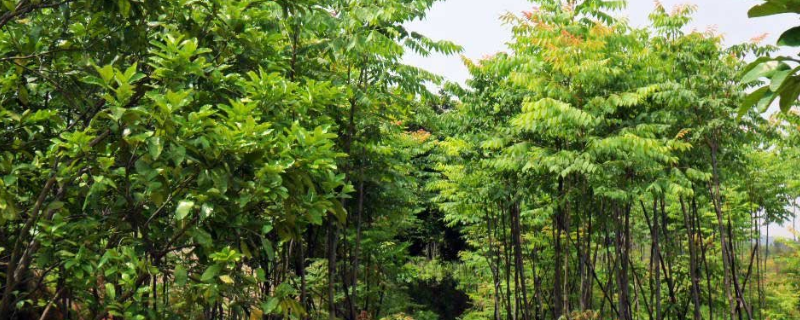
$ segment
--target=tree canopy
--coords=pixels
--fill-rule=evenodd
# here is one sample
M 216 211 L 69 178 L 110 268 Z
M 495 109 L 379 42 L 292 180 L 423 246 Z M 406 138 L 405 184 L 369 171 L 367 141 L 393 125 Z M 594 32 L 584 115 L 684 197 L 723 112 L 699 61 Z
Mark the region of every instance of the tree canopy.
M 436 0 L 159 0 L 155 1 L 3 0 L 0 21 L 0 319 L 267 319 L 428 320 L 651 319 L 797 319 L 800 315 L 800 246 L 795 239 L 773 239 L 766 225 L 793 223 L 800 194 L 800 125 L 792 60 L 767 56 L 775 48 L 749 43 L 726 47 L 714 32 L 686 32 L 694 7 L 656 8 L 647 27 L 634 27 L 615 13 L 626 1 L 586 0 L 539 0 L 531 10 L 502 16 L 514 36 L 505 51 L 480 60 L 462 59 L 472 75 L 465 85 L 444 82 L 442 77 L 403 62 L 404 53 L 458 55 L 461 46 L 407 29 L 408 22 L 424 18 Z M 750 10 L 752 16 L 792 12 L 792 2 L 771 0 Z M 764 117 L 763 110 L 779 97 L 782 113 Z M 791 28 L 778 44 L 795 45 Z M 764 56 L 748 66 L 744 59 L 750 54 Z

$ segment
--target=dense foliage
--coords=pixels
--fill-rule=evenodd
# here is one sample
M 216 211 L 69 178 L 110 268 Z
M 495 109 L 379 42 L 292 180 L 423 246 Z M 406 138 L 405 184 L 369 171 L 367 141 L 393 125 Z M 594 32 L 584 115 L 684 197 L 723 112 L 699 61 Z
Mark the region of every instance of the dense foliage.
M 502 17 L 514 30 L 508 52 L 466 63 L 472 76 L 465 86 L 446 83 L 438 94 L 428 91 L 441 78 L 400 61 L 405 52 L 455 54 L 461 47 L 407 30 L 404 24 L 423 17 L 435 0 L 161 0 L 155 1 L 3 0 L 0 25 L 0 319 L 549 319 L 796 319 L 800 314 L 800 260 L 796 240 L 775 241 L 761 231 L 765 225 L 792 221 L 800 194 L 800 115 L 790 109 L 766 119 L 750 108 L 755 82 L 767 75 L 742 63 L 747 53 L 765 54 L 773 48 L 747 44 L 725 48 L 715 33 L 683 32 L 694 8 L 656 9 L 647 28 L 635 28 L 613 16 L 626 2 L 540 0 L 534 10 Z M 738 81 L 746 73 L 754 82 Z
M 441 193 L 441 206 L 449 222 L 462 226 L 475 250 L 462 256 L 463 263 L 482 272 L 465 280 L 478 287 L 470 289 L 477 304 L 468 317 L 538 319 L 581 318 L 622 319 L 749 318 L 760 317 L 763 309 L 761 279 L 764 273 L 760 226 L 787 218 L 789 199 L 797 198 L 797 189 L 786 187 L 787 171 L 774 164 L 784 150 L 769 148 L 774 131 L 755 113 L 737 121 L 735 117 L 745 88 L 736 82 L 742 54 L 759 48 L 747 45 L 724 50 L 717 35 L 681 32 L 693 8 L 684 6 L 670 13 L 660 6 L 650 15 L 651 29 L 635 29 L 607 14 L 621 3 L 585 1 L 573 7 L 556 1 L 540 1 L 541 7 L 522 16 L 506 16 L 516 35 L 509 54 L 502 54 L 472 64 L 471 90 L 463 93 L 463 106 L 448 116 L 459 125 L 442 144 L 447 158 L 439 167 L 445 179 L 434 185 Z
M 764 78 L 770 79 L 768 83 L 752 91 L 741 105 L 740 113 L 744 113 L 755 105 L 760 112 L 764 112 L 774 101 L 779 101 L 780 110 L 785 113 L 789 111 L 791 107 L 795 105 L 800 95 L 800 78 L 798 66 L 799 59 L 789 56 L 782 56 L 772 57 L 766 52 L 761 52 L 758 59 L 752 62 L 743 71 L 742 82 L 747 83 L 755 82 Z M 800 3 L 792 0 L 766 0 L 748 10 L 748 16 L 752 18 L 770 16 L 789 13 L 800 14 Z M 777 40 L 777 46 L 783 46 L 796 47 L 800 46 L 800 26 L 795 26 L 783 32 Z
M 398 61 L 404 50 L 454 52 L 460 48 L 404 30 L 403 23 L 422 16 L 433 1 L 5 1 L 0 21 L 0 63 L 2 67 L 0 154 L 2 185 L 0 192 L 0 248 L 3 282 L 0 315 L 22 318 L 48 314 L 69 318 L 200 318 L 243 317 L 260 314 L 304 317 L 338 313 L 350 317 L 366 303 L 375 314 L 386 314 L 409 299 L 396 287 L 405 261 L 403 242 L 395 242 L 398 233 L 414 227 L 416 181 L 410 161 L 420 151 L 417 139 L 395 124 L 410 118 L 420 96 L 431 96 L 421 84 L 438 78 Z

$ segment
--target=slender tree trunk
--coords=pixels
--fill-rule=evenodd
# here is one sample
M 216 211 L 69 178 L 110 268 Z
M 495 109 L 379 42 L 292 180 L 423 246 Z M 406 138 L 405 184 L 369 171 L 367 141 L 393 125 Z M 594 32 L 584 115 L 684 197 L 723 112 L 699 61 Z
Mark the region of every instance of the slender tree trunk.
M 557 204 L 556 213 L 554 218 L 555 226 L 554 249 L 555 254 L 554 259 L 554 281 L 552 299 L 554 300 L 553 305 L 553 309 L 554 319 L 558 319 L 565 314 L 565 302 L 563 298 L 564 292 L 564 283 L 566 282 L 563 276 L 564 248 L 562 241 L 562 233 L 565 228 L 565 211 L 561 204 Z M 559 176 L 558 186 L 559 200 L 564 199 L 564 179 Z
M 715 141 L 708 142 L 711 150 L 712 166 L 712 184 L 709 189 L 712 199 L 713 206 L 716 214 L 718 231 L 719 235 L 723 261 L 723 284 L 729 307 L 729 316 L 730 320 L 734 320 L 736 316 L 736 309 L 737 305 L 731 287 L 733 282 L 731 278 L 731 274 L 734 270 L 731 270 L 731 260 L 732 255 L 730 252 L 729 240 L 727 239 L 722 210 L 721 205 L 720 186 L 717 163 L 717 146 Z
M 580 248 L 580 265 L 579 269 L 580 273 L 580 305 L 581 311 L 591 310 L 591 295 L 592 285 L 590 269 L 591 257 L 592 216 L 591 205 L 584 209 L 586 213 L 587 219 L 586 230 L 582 233 L 584 234 L 583 239 L 579 238 L 578 248 Z M 581 232 L 578 232 L 580 236 Z
M 541 277 L 538 274 L 537 270 L 536 265 L 538 261 L 538 249 L 535 245 L 532 252 L 531 264 L 532 268 L 532 274 L 534 283 L 535 297 L 535 304 L 534 309 L 535 319 L 538 320 L 542 319 L 545 316 L 542 309 L 543 303 L 543 294 Z
M 508 225 L 505 212 L 502 205 L 498 203 L 498 208 L 500 208 L 502 239 L 504 256 L 506 279 L 506 303 L 507 319 L 517 319 L 516 313 L 517 309 L 512 309 L 512 302 L 511 295 L 512 297 L 511 286 L 511 266 L 510 247 L 508 242 L 507 227 Z
M 303 307 L 308 311 L 309 307 L 307 296 L 306 276 L 305 271 L 305 251 L 302 239 L 298 240 L 297 248 L 298 250 L 297 259 L 295 267 L 295 271 L 300 277 L 300 302 Z
M 746 300 L 744 290 L 745 284 L 739 282 L 738 272 L 738 268 L 736 264 L 737 260 L 736 256 L 734 254 L 733 239 L 734 239 L 732 223 L 729 216 L 727 223 L 728 238 L 731 245 L 730 252 L 732 281 L 736 296 L 737 303 L 736 307 L 739 318 L 742 319 L 742 311 L 744 311 L 744 315 L 746 315 L 748 320 L 752 320 L 752 314 L 749 306 Z
M 764 266 L 762 257 L 762 251 L 760 243 L 761 239 L 761 232 L 762 220 L 757 214 L 757 226 L 756 224 L 757 232 L 757 243 L 760 249 L 756 251 L 757 257 L 757 280 L 758 300 L 759 306 L 758 315 L 758 319 L 761 320 L 763 315 L 763 311 L 765 306 L 763 279 L 764 281 L 763 274 L 764 270 L 763 269 Z
M 587 212 L 587 217 L 588 221 L 585 238 L 584 263 L 584 269 L 583 273 L 584 277 L 582 287 L 583 289 L 581 297 L 583 310 L 589 310 L 593 309 L 592 301 L 593 283 L 591 275 L 592 265 L 592 238 L 593 228 L 592 213 L 591 208 Z
M 358 190 L 356 225 L 356 235 L 354 252 L 353 257 L 352 272 L 353 274 L 351 294 L 352 297 L 350 305 L 350 310 L 352 319 L 356 318 L 357 295 L 358 285 L 358 275 L 360 252 L 362 232 L 362 219 L 364 207 L 364 191 L 363 168 L 360 168 L 361 177 L 359 177 Z
M 329 217 L 327 223 L 327 247 L 328 277 L 327 276 L 328 283 L 327 292 L 329 320 L 335 320 L 336 316 L 335 295 L 336 258 L 336 245 L 338 229 L 333 217 Z
M 683 214 L 684 224 L 687 233 L 688 247 L 690 255 L 690 267 L 689 274 L 692 286 L 691 291 L 693 307 L 693 320 L 699 320 L 703 317 L 701 315 L 700 288 L 698 270 L 698 259 L 695 234 L 694 229 L 690 221 L 690 219 L 683 197 L 680 198 L 681 209 Z
M 618 263 L 616 264 L 618 293 L 618 308 L 620 320 L 632 320 L 631 306 L 630 302 L 628 265 L 630 244 L 629 239 L 629 214 L 624 213 L 620 206 L 615 204 L 614 209 L 615 224 L 617 228 L 615 233 L 616 243 L 615 247 Z
M 659 254 L 659 260 L 662 270 L 665 281 L 666 280 L 668 287 L 668 291 L 672 308 L 671 309 L 677 308 L 678 304 L 674 275 L 671 260 L 665 258 L 663 254 Z M 664 240 L 669 248 L 672 237 L 667 226 L 668 222 L 668 216 L 665 207 L 664 199 L 662 198 L 660 202 L 661 214 L 661 230 Z
M 653 244 L 653 256 L 651 259 L 654 265 L 655 295 L 655 306 L 656 320 L 662 320 L 661 286 L 660 260 L 661 260 L 659 237 L 660 231 L 659 216 L 657 212 L 657 200 L 653 199 L 653 229 L 651 233 Z
M 337 255 L 338 225 L 333 216 L 328 217 L 326 252 L 327 250 L 328 270 L 328 299 L 329 319 L 334 320 L 336 311 L 335 300 L 335 284 Z M 346 133 L 344 134 L 343 149 L 345 154 L 352 156 L 352 151 L 353 141 L 356 135 L 356 128 L 355 117 L 358 105 L 355 97 L 349 99 L 350 106 L 347 117 Z M 364 78 L 365 74 L 365 68 L 360 68 L 356 86 L 366 86 Z M 350 178 L 349 175 L 352 171 L 353 165 L 345 167 L 344 171 L 348 174 L 348 182 Z M 348 84 L 352 84 L 351 73 L 352 68 L 348 65 Z M 343 283 L 345 296 L 349 297 L 349 291 L 347 283 Z M 347 199 L 343 197 L 340 201 L 343 208 L 346 208 Z M 351 298 L 348 302 L 351 308 L 353 303 Z M 352 308 L 349 309 L 351 317 L 353 316 Z M 348 279 L 343 276 L 343 282 Z M 346 269 L 347 263 L 342 266 Z M 367 65 L 365 60 L 364 65 Z
M 701 255 L 706 278 L 707 304 L 709 316 L 709 319 L 714 319 L 713 314 L 714 307 L 713 300 L 713 294 L 711 282 L 711 275 L 708 263 L 707 255 L 706 251 L 707 251 L 705 238 L 702 231 L 699 217 L 696 197 L 692 197 L 691 215 L 698 240 Z
M 496 248 L 494 237 L 496 228 L 492 226 L 497 224 L 490 210 L 487 210 L 486 215 L 487 234 L 489 242 L 489 246 L 488 251 L 489 255 L 486 259 L 491 271 L 494 288 L 494 320 L 500 320 L 501 298 L 502 291 L 499 271 L 500 255 L 499 248 Z M 493 263 L 492 259 L 495 259 L 496 263 Z
M 521 312 L 523 320 L 530 320 L 528 300 L 527 297 L 527 289 L 524 264 L 522 257 L 521 229 L 520 214 L 520 204 L 515 201 L 512 204 L 510 209 L 512 225 L 512 233 L 515 255 L 515 267 L 517 274 L 518 274 L 522 300 Z

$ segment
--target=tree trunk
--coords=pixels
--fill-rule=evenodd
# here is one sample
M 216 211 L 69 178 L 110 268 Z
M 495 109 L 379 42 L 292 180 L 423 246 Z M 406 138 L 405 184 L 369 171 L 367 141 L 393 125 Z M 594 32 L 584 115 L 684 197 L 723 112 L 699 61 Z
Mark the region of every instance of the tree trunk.
M 499 272 L 500 254 L 499 248 L 496 248 L 494 237 L 496 229 L 496 223 L 494 218 L 489 209 L 487 209 L 486 217 L 487 227 L 487 234 L 489 242 L 488 251 L 489 255 L 486 259 L 491 271 L 494 288 L 494 320 L 500 320 L 501 296 L 502 292 L 501 281 Z M 491 259 L 495 259 L 495 264 Z M 492 228 L 494 224 L 495 228 Z
M 336 316 L 335 295 L 336 255 L 336 245 L 338 229 L 334 217 L 329 216 L 327 223 L 327 243 L 326 247 L 328 267 L 328 275 L 327 279 L 328 283 L 327 292 L 329 320 L 335 320 Z
M 512 296 L 510 283 L 511 283 L 510 276 L 511 278 L 511 260 L 509 247 L 508 240 L 508 236 L 506 231 L 507 227 L 507 221 L 505 213 L 501 204 L 497 204 L 500 209 L 502 239 L 505 267 L 506 279 L 506 305 L 507 319 L 517 319 L 516 314 L 516 310 L 512 310 L 511 296 Z
M 661 286 L 660 261 L 661 259 L 659 237 L 660 232 L 659 215 L 657 212 L 657 200 L 653 199 L 653 229 L 651 233 L 653 250 L 653 256 L 651 260 L 654 265 L 655 295 L 655 320 L 662 320 Z
M 356 226 L 356 236 L 353 256 L 352 269 L 352 278 L 351 295 L 352 297 L 350 305 L 350 310 L 352 319 L 356 319 L 356 309 L 358 294 L 357 296 L 358 282 L 358 272 L 359 264 L 362 229 L 362 220 L 364 204 L 364 185 L 363 176 L 359 178 L 357 207 Z M 359 170 L 363 175 L 363 167 Z
M 512 232 L 515 260 L 515 267 L 517 275 L 518 275 L 522 300 L 521 313 L 523 320 L 530 320 L 529 312 L 529 308 L 527 296 L 527 289 L 524 264 L 522 257 L 521 230 L 520 215 L 520 207 L 519 203 L 515 201 L 511 206 L 510 210 L 512 226 Z
M 698 269 L 698 259 L 695 234 L 683 198 L 680 198 L 681 209 L 683 214 L 684 224 L 686 230 L 688 243 L 688 247 L 690 255 L 690 265 L 689 274 L 692 286 L 691 289 L 692 302 L 694 306 L 693 311 L 693 320 L 701 320 L 700 289 Z
M 565 281 L 563 272 L 564 268 L 564 246 L 562 242 L 562 233 L 565 228 L 565 210 L 559 202 L 556 206 L 556 214 L 554 218 L 555 226 L 554 249 L 554 276 L 553 293 L 552 297 L 553 301 L 553 309 L 554 319 L 558 319 L 565 314 L 565 302 L 563 298 L 564 294 L 564 287 Z M 559 178 L 558 192 L 560 200 L 564 199 L 564 178 Z
M 727 238 L 721 205 L 720 186 L 717 163 L 717 146 L 715 141 L 708 142 L 711 150 L 712 166 L 712 185 L 708 186 L 711 195 L 714 209 L 716 214 L 718 231 L 719 235 L 723 261 L 723 284 L 728 302 L 729 306 L 729 316 L 730 320 L 734 320 L 736 315 L 736 309 L 737 305 L 731 289 L 732 282 L 731 277 L 731 259 L 732 255 L 729 251 L 730 246 Z
M 616 227 L 615 238 L 616 245 L 615 246 L 618 264 L 616 264 L 618 293 L 618 302 L 619 320 L 632 320 L 632 315 L 630 307 L 629 278 L 628 267 L 630 243 L 629 224 L 629 210 L 625 214 L 619 205 L 614 205 L 614 215 Z

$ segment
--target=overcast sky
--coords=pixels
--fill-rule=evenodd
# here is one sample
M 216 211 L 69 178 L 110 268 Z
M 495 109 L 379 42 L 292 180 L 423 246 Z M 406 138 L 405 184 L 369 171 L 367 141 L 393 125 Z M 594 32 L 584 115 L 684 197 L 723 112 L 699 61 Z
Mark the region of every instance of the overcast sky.
M 425 19 L 421 21 L 415 21 L 407 25 L 410 30 L 418 32 L 434 39 L 443 39 L 452 41 L 464 47 L 463 55 L 471 59 L 477 59 L 506 49 L 505 43 L 510 40 L 511 30 L 497 19 L 506 12 L 519 13 L 524 10 L 530 10 L 535 4 L 526 0 L 446 0 L 436 3 Z M 697 0 L 693 1 L 663 0 L 660 2 L 669 10 L 677 4 L 693 4 L 697 6 L 697 11 L 688 29 L 705 30 L 712 27 L 724 36 L 725 44 L 730 45 L 747 41 L 765 33 L 769 34 L 764 43 L 774 44 L 782 31 L 798 24 L 797 15 L 784 15 L 752 19 L 747 18 L 747 10 L 754 5 L 762 2 L 757 0 Z M 463 83 L 468 78 L 468 73 L 459 56 L 449 56 L 435 55 L 424 57 L 409 53 L 405 58 L 405 62 L 444 76 L 448 80 Z M 648 0 L 628 0 L 628 8 L 616 15 L 627 18 L 634 26 L 647 26 L 647 15 L 653 10 L 655 2 Z M 770 235 L 790 237 L 791 233 L 785 228 L 778 226 L 770 226 Z M 790 50 L 786 50 L 783 54 L 790 55 L 797 54 Z
M 407 27 L 434 39 L 444 39 L 456 42 L 464 47 L 463 55 L 472 59 L 477 59 L 506 49 L 505 43 L 510 40 L 510 29 L 499 21 L 498 17 L 506 12 L 519 13 L 524 10 L 530 10 L 535 4 L 526 0 L 447 0 L 436 3 L 425 20 L 412 22 Z M 774 43 L 781 31 L 797 24 L 797 16 L 785 15 L 752 19 L 747 18 L 747 10 L 761 1 L 745 0 L 697 0 L 693 1 L 669 0 L 662 0 L 663 5 L 669 10 L 677 4 L 694 4 L 698 9 L 689 28 L 704 30 L 712 26 L 724 36 L 726 44 L 732 44 L 744 42 L 764 33 L 770 34 L 764 43 Z M 449 80 L 463 83 L 468 74 L 459 57 L 437 55 L 426 57 L 409 54 L 406 58 L 406 62 L 444 76 Z M 632 25 L 643 26 L 648 24 L 647 17 L 654 7 L 654 2 L 649 0 L 629 0 L 629 7 L 616 15 L 627 17 Z

